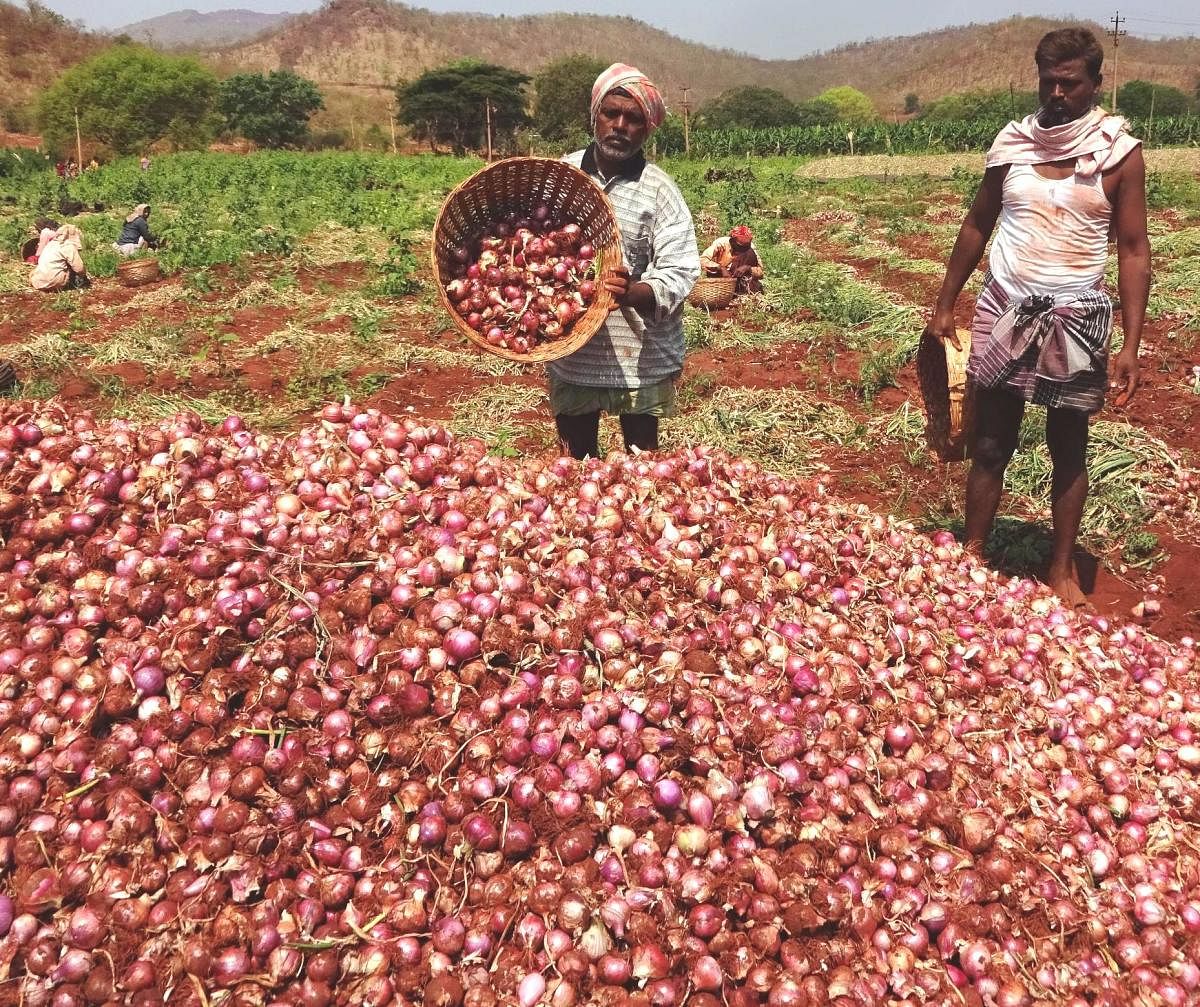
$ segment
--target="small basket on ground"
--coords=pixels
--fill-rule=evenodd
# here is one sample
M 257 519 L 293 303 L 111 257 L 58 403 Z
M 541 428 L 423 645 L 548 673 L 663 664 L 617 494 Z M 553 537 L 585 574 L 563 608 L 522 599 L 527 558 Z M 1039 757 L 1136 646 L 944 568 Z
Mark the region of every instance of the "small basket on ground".
M 735 297 L 737 280 L 733 277 L 719 276 L 721 277 L 702 277 L 698 279 L 688 298 L 689 303 L 698 308 L 713 309 L 721 309 L 727 307 Z
M 21 259 L 23 262 L 29 259 L 35 255 L 39 242 L 39 237 L 31 237 L 21 244 Z
M 971 336 L 969 330 L 957 329 L 961 350 L 928 335 L 923 335 L 917 356 L 917 369 L 926 418 L 926 437 L 931 448 L 943 461 L 961 461 L 971 457 L 974 416 L 974 386 L 966 370 L 971 348 Z
M 616 216 L 606 196 L 585 173 L 559 160 L 518 156 L 489 165 L 457 186 L 443 203 L 435 224 L 431 255 L 438 294 L 456 329 L 485 351 L 518 362 L 544 362 L 566 356 L 583 346 L 603 325 L 614 301 L 598 282 L 595 298 L 563 338 L 537 345 L 529 353 L 519 353 L 491 345 L 456 312 L 444 289 L 455 273 L 454 249 L 470 246 L 491 225 L 513 213 L 528 217 L 540 204 L 549 207 L 551 217 L 580 225 L 584 240 L 594 246 L 597 278 L 623 262 Z
M 161 272 L 157 258 L 151 257 L 130 259 L 120 262 L 117 267 L 117 277 L 122 284 L 128 287 L 138 287 L 155 281 L 161 278 Z

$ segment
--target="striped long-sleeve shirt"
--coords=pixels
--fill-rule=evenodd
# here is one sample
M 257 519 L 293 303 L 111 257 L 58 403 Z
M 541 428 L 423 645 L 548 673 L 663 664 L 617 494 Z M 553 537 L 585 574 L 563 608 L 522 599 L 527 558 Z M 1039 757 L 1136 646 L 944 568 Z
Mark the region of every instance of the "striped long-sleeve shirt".
M 648 283 L 655 295 L 656 306 L 652 315 L 644 316 L 645 332 L 643 337 L 633 330 L 621 311 L 614 311 L 595 336 L 577 352 L 547 365 L 551 375 L 562 381 L 591 387 L 640 388 L 680 375 L 684 359 L 683 305 L 700 273 L 700 262 L 691 213 L 679 189 L 666 173 L 640 156 L 627 163 L 619 174 L 606 179 L 599 173 L 591 147 L 566 156 L 563 160 L 589 174 L 606 193 L 614 209 L 622 239 L 624 258 L 633 280 Z

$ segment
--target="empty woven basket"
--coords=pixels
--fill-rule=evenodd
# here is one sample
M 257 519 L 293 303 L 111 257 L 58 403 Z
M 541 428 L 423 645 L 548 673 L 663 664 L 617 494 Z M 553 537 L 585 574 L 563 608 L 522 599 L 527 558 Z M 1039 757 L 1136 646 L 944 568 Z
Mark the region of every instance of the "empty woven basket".
M 970 457 L 974 414 L 974 387 L 966 369 L 971 347 L 971 336 L 969 330 L 957 329 L 961 350 L 928 335 L 922 337 L 917 357 L 917 369 L 926 417 L 926 436 L 931 449 L 944 461 L 960 461 Z
M 578 224 L 586 241 L 594 246 L 597 277 L 622 263 L 622 254 L 616 218 L 606 196 L 585 173 L 555 158 L 509 158 L 488 166 L 463 182 L 448 195 L 436 219 L 431 255 L 439 296 L 457 330 L 487 352 L 520 362 L 543 362 L 566 356 L 584 345 L 602 326 L 614 301 L 599 282 L 595 299 L 563 338 L 535 346 L 529 353 L 520 353 L 491 345 L 456 312 L 444 289 L 454 273 L 454 249 L 469 246 L 491 225 L 513 213 L 528 217 L 538 205 L 547 205 L 553 218 Z
M 162 276 L 157 258 L 148 257 L 127 260 L 120 262 L 117 267 L 117 276 L 121 283 L 128 287 L 137 287 L 157 280 Z
M 689 296 L 689 303 L 696 307 L 712 309 L 720 309 L 728 306 L 735 296 L 737 280 L 733 277 L 723 277 L 702 277 L 698 279 Z

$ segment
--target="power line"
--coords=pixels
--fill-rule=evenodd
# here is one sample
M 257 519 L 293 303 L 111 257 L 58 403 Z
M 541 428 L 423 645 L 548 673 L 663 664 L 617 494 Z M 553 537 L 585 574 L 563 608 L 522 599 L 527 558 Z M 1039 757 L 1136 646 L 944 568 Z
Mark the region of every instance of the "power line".
M 1153 18 L 1132 17 L 1124 19 L 1130 22 L 1139 23 L 1161 24 L 1186 27 L 1200 28 L 1200 22 Z

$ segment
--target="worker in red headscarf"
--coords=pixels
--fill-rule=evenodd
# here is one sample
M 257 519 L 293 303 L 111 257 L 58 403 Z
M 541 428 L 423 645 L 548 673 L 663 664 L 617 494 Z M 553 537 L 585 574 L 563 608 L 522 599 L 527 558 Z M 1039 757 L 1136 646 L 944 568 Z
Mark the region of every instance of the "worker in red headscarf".
M 707 276 L 729 276 L 737 279 L 736 293 L 761 293 L 763 272 L 762 266 L 753 243 L 752 231 L 746 225 L 738 225 L 731 229 L 728 235 L 717 238 L 701 255 L 701 266 Z

